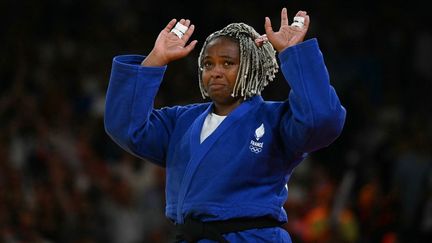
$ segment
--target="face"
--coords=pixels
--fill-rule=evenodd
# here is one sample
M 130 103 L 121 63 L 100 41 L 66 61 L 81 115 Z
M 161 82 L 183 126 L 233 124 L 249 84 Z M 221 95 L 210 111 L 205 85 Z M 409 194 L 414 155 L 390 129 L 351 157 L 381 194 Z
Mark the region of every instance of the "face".
M 219 37 L 209 42 L 203 54 L 203 66 L 202 78 L 203 86 L 213 101 L 218 104 L 228 105 L 238 101 L 239 97 L 233 97 L 231 96 L 236 80 L 240 62 L 239 43 L 234 39 L 227 37 Z

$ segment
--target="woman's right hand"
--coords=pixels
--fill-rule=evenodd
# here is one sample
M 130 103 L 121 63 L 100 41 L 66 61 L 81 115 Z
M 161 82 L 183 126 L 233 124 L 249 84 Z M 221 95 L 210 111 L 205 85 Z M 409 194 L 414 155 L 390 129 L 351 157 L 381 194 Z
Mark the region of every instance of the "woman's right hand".
M 162 66 L 166 65 L 170 62 L 184 57 L 188 55 L 194 48 L 196 46 L 197 40 L 193 40 L 188 44 L 186 44 L 194 31 L 195 26 L 190 24 L 190 19 L 182 19 L 178 22 L 189 28 L 180 39 L 176 34 L 170 31 L 174 28 L 177 21 L 176 19 L 172 19 L 167 25 L 160 33 L 157 38 L 154 46 L 152 50 L 149 54 L 143 61 L 141 64 L 143 66 Z

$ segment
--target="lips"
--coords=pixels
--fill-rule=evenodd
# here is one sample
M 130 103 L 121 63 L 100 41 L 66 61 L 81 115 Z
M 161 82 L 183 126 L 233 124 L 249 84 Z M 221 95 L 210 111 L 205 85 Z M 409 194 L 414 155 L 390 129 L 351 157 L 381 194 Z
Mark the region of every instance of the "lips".
M 226 87 L 226 84 L 218 82 L 212 82 L 214 83 L 210 83 L 208 87 L 209 87 L 209 90 L 213 90 L 215 91 L 223 89 Z
M 212 84 L 208 86 L 212 89 L 220 89 L 226 86 L 223 84 Z

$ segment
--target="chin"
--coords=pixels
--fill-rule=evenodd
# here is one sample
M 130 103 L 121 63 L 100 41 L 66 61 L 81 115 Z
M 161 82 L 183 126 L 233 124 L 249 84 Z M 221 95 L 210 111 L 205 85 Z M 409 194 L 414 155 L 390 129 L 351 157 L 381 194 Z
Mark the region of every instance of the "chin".
M 221 104 L 230 104 L 234 103 L 240 99 L 240 97 L 232 97 L 230 92 L 229 94 L 219 95 L 220 94 L 216 95 L 214 94 L 209 96 L 212 101 Z

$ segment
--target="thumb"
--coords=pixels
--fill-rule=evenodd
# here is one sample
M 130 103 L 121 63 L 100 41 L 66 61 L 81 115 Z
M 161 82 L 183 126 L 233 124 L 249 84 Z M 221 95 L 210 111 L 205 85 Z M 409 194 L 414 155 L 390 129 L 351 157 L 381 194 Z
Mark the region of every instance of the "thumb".
M 198 41 L 196 40 L 194 40 L 191 42 L 186 46 L 184 48 L 186 52 L 186 55 L 190 53 L 195 47 Z

